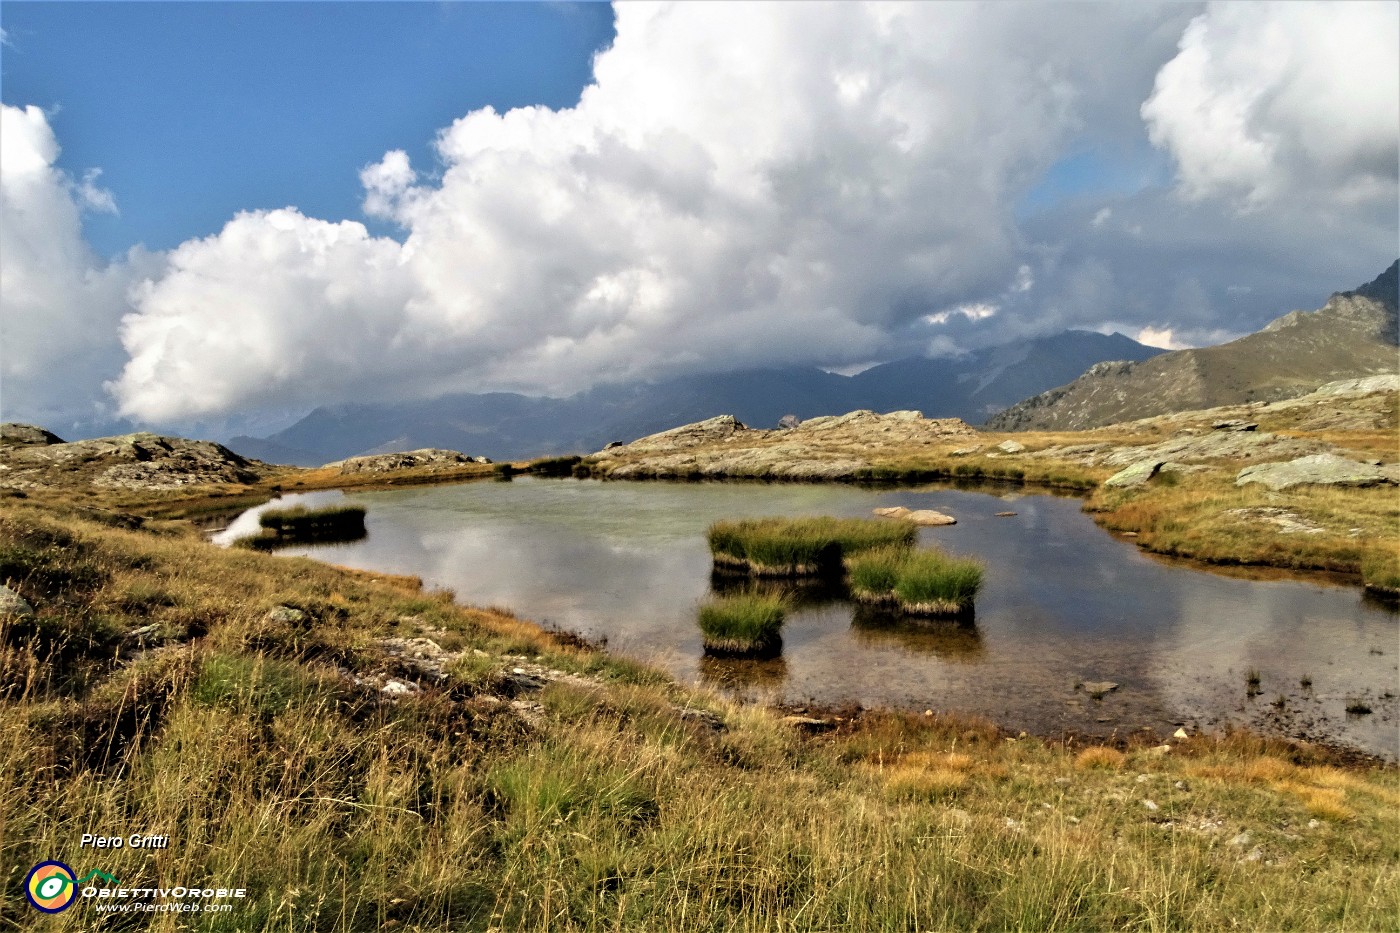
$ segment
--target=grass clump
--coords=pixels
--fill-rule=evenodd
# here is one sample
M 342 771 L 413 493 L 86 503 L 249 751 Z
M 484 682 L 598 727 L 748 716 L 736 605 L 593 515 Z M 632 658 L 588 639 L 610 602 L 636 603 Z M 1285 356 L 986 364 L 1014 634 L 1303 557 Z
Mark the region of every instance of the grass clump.
M 1375 592 L 1394 597 L 1400 597 L 1400 552 L 1387 551 L 1378 553 L 1372 553 L 1363 558 L 1361 570 L 1365 587 Z
M 269 550 L 279 546 L 301 543 L 350 541 L 365 537 L 365 508 L 357 505 L 336 505 L 312 510 L 304 506 L 267 510 L 258 517 L 262 530 L 259 534 L 237 539 L 235 545 L 256 550 Z
M 582 458 L 576 455 L 566 456 L 550 457 L 538 459 L 530 462 L 526 470 L 535 475 L 551 477 L 567 477 L 573 475 L 576 467 L 581 462 Z
M 913 547 L 918 528 L 906 521 L 824 517 L 803 518 L 767 518 L 717 522 L 709 528 L 708 539 L 716 567 L 738 570 L 761 576 L 803 576 L 838 571 L 843 560 L 876 548 Z
M 780 630 L 786 614 L 786 603 L 780 596 L 751 592 L 713 598 L 699 608 L 698 623 L 702 633 L 705 650 L 711 654 L 752 656 L 777 654 L 781 647 Z
M 863 602 L 876 603 L 892 601 L 894 588 L 899 578 L 899 572 L 909 554 L 906 550 L 897 548 L 882 548 L 865 552 L 851 559 L 848 563 L 849 586 L 853 596 Z
M 920 615 L 954 615 L 969 611 L 982 584 L 983 568 L 976 560 L 951 556 L 936 550 L 913 551 L 885 548 L 860 554 L 849 562 L 851 594 L 860 601 L 878 604 L 891 604 L 906 613 Z

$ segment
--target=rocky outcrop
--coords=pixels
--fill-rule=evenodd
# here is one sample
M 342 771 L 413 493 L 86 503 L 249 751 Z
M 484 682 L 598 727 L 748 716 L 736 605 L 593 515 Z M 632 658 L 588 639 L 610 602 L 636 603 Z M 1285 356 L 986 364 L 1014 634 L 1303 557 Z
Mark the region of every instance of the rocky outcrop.
M 726 440 L 749 429 L 732 415 L 721 415 L 703 421 L 685 425 L 645 437 L 611 450 L 642 451 L 664 453 Z
M 21 488 L 79 482 L 104 487 L 161 490 L 206 484 L 240 484 L 258 481 L 266 466 L 246 459 L 217 443 L 141 433 L 71 442 L 0 448 L 0 487 Z
M 11 446 L 49 445 L 65 443 L 58 436 L 40 427 L 29 424 L 9 422 L 0 424 L 0 445 Z
M 801 480 L 836 480 L 852 478 L 872 466 L 866 456 L 887 447 L 973 436 L 977 433 L 960 419 L 927 419 L 918 411 L 899 411 L 883 414 L 860 409 L 843 415 L 812 418 L 790 428 L 769 431 L 750 429 L 731 416 L 722 416 L 661 432 L 618 447 L 606 449 L 587 459 L 596 471 L 613 478 L 737 476 Z
M 1324 485 L 1362 487 L 1393 482 L 1387 471 L 1377 465 L 1358 462 L 1331 454 L 1319 454 L 1289 461 L 1256 465 L 1240 470 L 1235 483 L 1239 487 L 1251 483 L 1261 483 L 1276 491 L 1300 485 Z
M 1299 396 L 1329 382 L 1397 372 L 1396 319 L 1397 262 L 1368 286 L 1335 295 L 1318 312 L 1295 311 L 1278 318 L 1260 331 L 1224 345 L 1168 352 L 1139 363 L 1100 363 L 1073 382 L 1026 400 L 989 419 L 987 426 L 993 430 L 1079 430 L 1177 412 L 1253 402 L 1266 402 Z
M 378 473 L 427 467 L 448 468 L 464 464 L 477 462 L 490 463 L 487 458 L 474 458 L 457 451 L 427 448 L 412 451 L 356 457 L 339 462 L 339 472 L 343 475 L 366 473 Z

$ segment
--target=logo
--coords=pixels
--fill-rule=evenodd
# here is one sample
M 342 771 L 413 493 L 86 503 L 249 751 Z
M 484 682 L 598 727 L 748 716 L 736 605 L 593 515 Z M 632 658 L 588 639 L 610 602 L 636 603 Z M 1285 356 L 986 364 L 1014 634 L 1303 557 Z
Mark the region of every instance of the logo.
M 56 861 L 45 861 L 33 867 L 25 880 L 25 894 L 30 904 L 39 911 L 52 914 L 60 912 L 71 906 L 77 895 L 76 878 L 74 872 L 66 864 Z

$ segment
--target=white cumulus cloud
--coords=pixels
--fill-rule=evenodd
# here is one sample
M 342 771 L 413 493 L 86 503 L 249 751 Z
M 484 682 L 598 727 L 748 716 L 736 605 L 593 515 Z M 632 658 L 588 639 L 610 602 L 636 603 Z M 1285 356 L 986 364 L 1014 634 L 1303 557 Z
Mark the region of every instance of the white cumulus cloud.
M 1184 193 L 1191 197 L 1231 196 L 1250 209 L 1284 198 L 1318 197 L 1346 204 L 1386 200 L 1393 212 L 1397 175 L 1397 140 L 1400 130 L 1400 4 L 1392 2 L 1314 2 L 1252 3 L 1218 2 L 1192 21 L 1180 40 L 1178 55 L 1160 70 L 1152 96 L 1141 107 L 1153 142 L 1175 156 Z
M 96 185 L 98 173 L 90 172 L 79 182 L 54 166 L 61 149 L 45 114 L 40 108 L 0 105 L 0 307 L 4 309 L 0 325 L 0 408 L 6 418 L 17 412 L 61 430 L 73 423 L 106 417 L 102 381 L 119 367 L 122 356 L 115 325 L 126 308 L 126 291 L 136 268 L 152 271 L 159 261 L 137 250 L 124 261 L 109 265 L 94 255 L 82 237 L 81 223 L 84 210 L 116 211 L 113 196 Z
M 1126 37 L 1176 13 L 1087 6 L 619 3 L 615 43 L 595 58 L 595 78 L 575 108 L 472 111 L 439 133 L 440 179 L 424 180 L 399 150 L 362 170 L 366 213 L 402 225 L 403 245 L 286 212 L 240 216 L 216 236 L 176 249 L 167 276 L 143 288 L 121 334 L 132 359 L 113 387 L 127 414 L 152 420 L 202 416 L 276 399 L 310 405 L 353 397 L 388 399 L 484 387 L 564 392 L 602 380 L 799 361 L 836 366 L 902 353 L 893 334 L 942 308 L 973 306 L 1018 277 L 1029 285 L 1011 203 L 1054 159 L 1089 111 L 1120 90 L 1122 68 L 1152 71 L 1157 62 L 1106 63 L 1092 48 L 1136 48 Z
M 801 362 L 840 371 L 925 350 L 956 351 L 1070 327 L 1119 329 L 1167 345 L 1211 342 L 1370 279 L 1394 258 L 1397 143 L 1397 4 L 850 3 L 722 4 L 632 2 L 616 6 L 616 42 L 595 57 L 593 81 L 572 109 L 473 110 L 437 133 L 436 163 L 419 172 L 400 148 L 360 170 L 365 216 L 398 226 L 395 238 L 372 235 L 361 223 L 310 218 L 296 209 L 249 211 L 157 258 L 138 251 L 107 264 L 83 243 L 82 214 L 118 208 L 94 171 L 75 178 L 56 168 L 59 144 L 40 110 L 5 107 L 3 134 L 3 406 L 37 420 L 101 400 L 103 383 L 128 418 L 173 427 L 352 401 L 387 401 L 493 389 L 561 393 L 612 380 Z M 1142 184 L 1103 190 L 1073 167 L 1125 162 Z

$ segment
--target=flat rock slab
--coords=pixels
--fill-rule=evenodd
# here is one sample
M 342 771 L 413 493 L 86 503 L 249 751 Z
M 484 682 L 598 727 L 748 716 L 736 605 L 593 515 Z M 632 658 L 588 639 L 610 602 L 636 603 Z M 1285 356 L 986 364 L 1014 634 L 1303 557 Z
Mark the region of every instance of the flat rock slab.
M 1241 486 L 1255 482 L 1261 483 L 1276 491 L 1309 484 L 1359 487 L 1372 486 L 1391 481 L 1383 469 L 1375 465 L 1358 462 L 1331 454 L 1318 454 L 1284 462 L 1267 463 L 1244 468 L 1237 476 L 1236 485 Z
M 1091 696 L 1096 698 L 1118 689 L 1120 685 L 1118 683 L 1109 681 L 1102 681 L 1100 682 L 1083 682 L 1082 687 Z
M 796 715 L 790 715 L 782 718 L 782 723 L 807 732 L 822 732 L 831 730 L 835 727 L 835 723 L 829 720 Z
M 956 518 L 934 510 L 923 509 L 915 510 L 904 516 L 905 520 L 910 521 L 917 525 L 924 526 L 939 526 L 956 524 Z
M 1159 470 L 1164 465 L 1164 461 L 1153 459 L 1138 462 L 1118 472 L 1104 481 L 1104 486 L 1120 488 L 1130 488 L 1145 485 Z
M 871 511 L 878 516 L 900 519 L 922 526 L 939 526 L 956 524 L 956 519 L 943 513 L 930 509 L 913 510 L 900 506 L 877 508 Z
M 1289 534 L 1293 533 L 1314 534 L 1325 532 L 1325 528 L 1309 521 L 1286 509 L 1273 507 L 1252 507 L 1226 510 L 1226 514 L 1237 516 L 1244 519 L 1275 525 L 1281 533 Z

